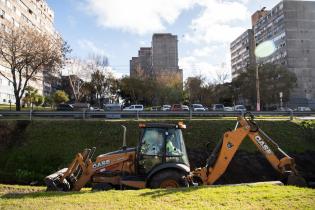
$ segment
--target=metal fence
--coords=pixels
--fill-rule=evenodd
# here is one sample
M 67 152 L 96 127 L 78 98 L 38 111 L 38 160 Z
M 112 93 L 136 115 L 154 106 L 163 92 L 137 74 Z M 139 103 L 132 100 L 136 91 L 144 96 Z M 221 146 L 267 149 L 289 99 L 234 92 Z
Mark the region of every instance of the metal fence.
M 127 118 L 131 119 L 150 118 L 165 118 L 170 117 L 174 118 L 177 117 L 191 119 L 197 118 L 212 117 L 236 117 L 241 115 L 244 113 L 237 111 L 202 111 L 198 112 L 188 111 L 130 111 L 113 111 L 109 112 L 99 111 L 100 112 L 92 111 L 31 111 L 0 111 L 0 119 L 29 119 L 29 120 L 42 118 L 57 119 L 61 118 L 64 119 L 91 119 L 95 118 L 108 119 L 123 119 Z M 264 111 L 258 112 L 254 111 L 251 113 L 257 116 L 269 116 L 274 117 L 278 116 L 292 120 L 294 117 L 307 116 L 315 116 L 315 112 L 284 111 Z

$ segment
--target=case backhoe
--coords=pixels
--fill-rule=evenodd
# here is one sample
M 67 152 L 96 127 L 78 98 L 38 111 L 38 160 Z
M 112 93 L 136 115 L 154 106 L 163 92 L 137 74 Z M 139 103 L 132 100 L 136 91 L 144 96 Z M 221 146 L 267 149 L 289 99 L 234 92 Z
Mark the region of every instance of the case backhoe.
M 206 166 L 192 170 L 191 172 L 182 133 L 182 129 L 187 128 L 183 123 L 173 124 L 156 123 L 140 124 L 141 133 L 137 148 L 127 148 L 126 143 L 126 127 L 123 126 L 124 130 L 123 146 L 120 150 L 104 154 L 97 156 L 95 161 L 92 161 L 92 157 L 95 151 L 95 147 L 91 149 L 85 149 L 82 153 L 78 153 L 75 158 L 69 166 L 54 173 L 45 178 L 45 182 L 47 186 L 47 190 L 60 191 L 78 191 L 88 183 L 91 183 L 93 189 L 98 190 L 134 188 L 132 189 L 151 188 L 170 188 L 203 185 L 212 185 L 222 176 L 243 140 L 247 137 L 253 142 L 258 149 L 266 158 L 276 171 L 285 178 L 288 184 L 300 186 L 306 186 L 305 180 L 299 175 L 293 158 L 288 155 L 265 133 L 260 129 L 253 119 L 253 115 L 248 113 L 239 117 L 234 130 L 225 132 L 222 138 L 218 143 L 207 160 Z M 275 153 L 272 148 L 277 150 Z

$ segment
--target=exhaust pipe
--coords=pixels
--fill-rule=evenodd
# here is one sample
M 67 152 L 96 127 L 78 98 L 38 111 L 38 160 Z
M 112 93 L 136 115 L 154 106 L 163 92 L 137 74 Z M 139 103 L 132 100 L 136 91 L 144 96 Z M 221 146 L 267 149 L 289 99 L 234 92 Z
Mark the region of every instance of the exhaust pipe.
M 123 142 L 122 149 L 125 150 L 127 149 L 126 138 L 126 134 L 127 130 L 126 126 L 122 125 L 121 125 L 123 129 Z

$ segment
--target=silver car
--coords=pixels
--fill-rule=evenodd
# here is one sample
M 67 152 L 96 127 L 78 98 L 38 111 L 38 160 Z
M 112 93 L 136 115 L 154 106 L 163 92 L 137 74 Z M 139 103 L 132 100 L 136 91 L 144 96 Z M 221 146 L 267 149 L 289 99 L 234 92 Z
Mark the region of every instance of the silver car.
M 234 111 L 238 111 L 245 112 L 247 111 L 246 107 L 243 105 L 235 105 L 234 107 Z
M 163 105 L 161 109 L 163 111 L 170 111 L 171 109 L 171 105 Z
M 192 104 L 192 110 L 195 111 L 206 111 L 206 110 L 203 106 L 202 104 Z

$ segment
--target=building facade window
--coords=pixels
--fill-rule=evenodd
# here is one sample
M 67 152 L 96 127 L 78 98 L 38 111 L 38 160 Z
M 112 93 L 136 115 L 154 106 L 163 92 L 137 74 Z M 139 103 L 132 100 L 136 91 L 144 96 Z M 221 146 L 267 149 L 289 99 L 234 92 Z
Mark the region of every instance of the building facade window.
M 0 17 L 3 18 L 5 17 L 5 11 L 0 9 Z

